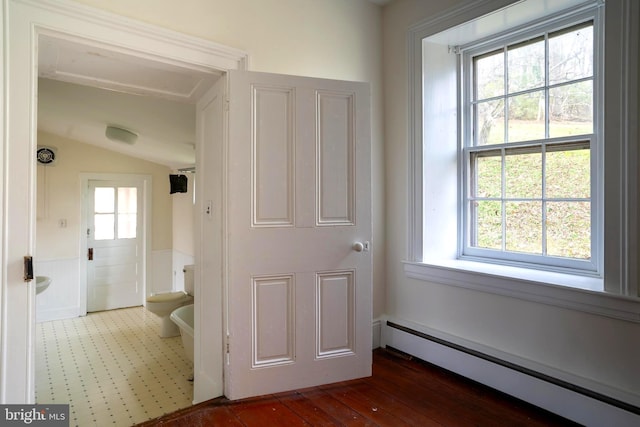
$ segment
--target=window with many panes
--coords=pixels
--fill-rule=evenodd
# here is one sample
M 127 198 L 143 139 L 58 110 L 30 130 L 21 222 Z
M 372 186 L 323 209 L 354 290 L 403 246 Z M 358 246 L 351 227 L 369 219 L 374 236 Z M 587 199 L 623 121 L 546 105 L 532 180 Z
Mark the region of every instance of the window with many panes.
M 463 110 L 463 219 L 462 223 L 463 255 L 501 261 L 592 271 L 596 271 L 599 254 L 595 244 L 599 208 L 595 190 L 600 185 L 598 171 L 599 158 L 598 115 L 593 112 L 598 100 L 597 50 L 594 41 L 598 36 L 593 17 L 579 21 L 545 24 L 521 34 L 504 36 L 489 44 L 466 46 L 462 52 Z

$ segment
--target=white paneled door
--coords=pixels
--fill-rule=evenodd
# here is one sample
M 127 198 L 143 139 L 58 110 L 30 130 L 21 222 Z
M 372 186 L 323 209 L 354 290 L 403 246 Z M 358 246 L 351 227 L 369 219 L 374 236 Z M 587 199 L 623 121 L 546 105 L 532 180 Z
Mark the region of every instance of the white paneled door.
M 90 180 L 88 184 L 87 217 L 87 311 L 90 312 L 142 305 L 143 299 L 143 241 L 142 212 L 143 188 L 139 182 L 123 182 Z
M 244 72 L 231 72 L 229 76 L 228 203 L 227 354 L 225 394 L 232 399 L 305 387 L 367 376 L 371 374 L 372 280 L 371 270 L 370 123 L 369 84 Z

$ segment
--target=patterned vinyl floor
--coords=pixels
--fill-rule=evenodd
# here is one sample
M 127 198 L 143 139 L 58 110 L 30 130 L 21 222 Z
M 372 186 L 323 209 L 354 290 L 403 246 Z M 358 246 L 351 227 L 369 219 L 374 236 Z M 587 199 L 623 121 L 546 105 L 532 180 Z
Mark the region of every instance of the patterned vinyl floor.
M 37 324 L 36 335 L 36 400 L 37 404 L 58 403 L 70 404 L 70 426 L 130 426 L 191 405 L 193 393 L 191 362 L 186 358 L 180 337 L 160 338 L 158 334 L 160 319 L 142 307 L 92 313 L 85 317 L 47 322 Z

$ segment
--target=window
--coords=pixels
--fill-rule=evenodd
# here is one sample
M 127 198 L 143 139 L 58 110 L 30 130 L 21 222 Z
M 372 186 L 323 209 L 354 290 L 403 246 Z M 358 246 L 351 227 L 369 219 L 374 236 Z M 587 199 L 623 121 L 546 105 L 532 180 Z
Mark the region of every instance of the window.
M 94 235 L 95 240 L 114 240 L 115 238 L 122 239 L 137 238 L 137 187 L 96 187 L 94 194 L 94 224 L 95 228 Z
M 601 85 L 595 72 L 594 37 L 594 17 L 576 23 L 572 16 L 560 22 L 544 23 L 514 34 L 507 33 L 492 43 L 484 43 L 478 48 L 472 45 L 464 48 L 461 74 L 463 81 L 463 178 L 461 184 L 464 197 L 462 231 L 464 245 L 460 254 L 496 261 L 525 263 L 529 266 L 552 268 L 570 268 L 576 271 L 597 273 L 600 260 L 597 234 L 603 230 L 597 219 L 598 199 L 591 196 L 600 188 L 598 148 L 600 141 L 595 132 L 594 120 L 602 115 L 594 113 L 594 106 L 601 105 L 593 89 Z
M 606 0 L 591 0 L 557 0 L 553 2 L 496 0 L 464 3 L 409 28 L 409 145 L 408 252 L 404 266 L 407 276 L 429 283 L 457 286 L 637 321 L 638 300 L 638 179 L 638 67 L 637 44 L 640 4 L 631 0 Z

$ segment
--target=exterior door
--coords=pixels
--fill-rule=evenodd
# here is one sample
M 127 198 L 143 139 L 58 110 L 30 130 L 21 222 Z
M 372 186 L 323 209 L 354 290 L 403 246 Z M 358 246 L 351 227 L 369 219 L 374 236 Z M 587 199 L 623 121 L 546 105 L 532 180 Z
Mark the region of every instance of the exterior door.
M 89 180 L 87 208 L 87 311 L 90 312 L 142 305 L 144 293 L 143 286 L 143 265 L 142 212 L 143 188 L 139 183 L 133 182 L 101 181 Z
M 228 192 L 226 196 L 228 207 L 227 342 L 228 350 L 225 383 L 225 396 L 234 399 L 369 376 L 371 372 L 372 311 L 370 161 L 370 106 L 368 84 L 246 72 L 231 72 L 229 77 Z

